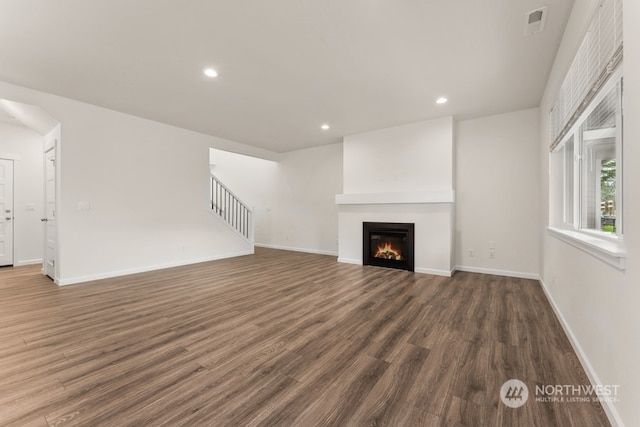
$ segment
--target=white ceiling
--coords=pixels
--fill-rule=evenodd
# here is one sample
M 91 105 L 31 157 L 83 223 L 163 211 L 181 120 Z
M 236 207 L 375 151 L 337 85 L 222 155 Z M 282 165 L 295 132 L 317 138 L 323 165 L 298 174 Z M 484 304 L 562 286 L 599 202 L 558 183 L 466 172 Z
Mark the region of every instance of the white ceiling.
M 463 119 L 538 106 L 539 102 L 574 0 L 183 0 L 0 0 L 0 80 L 279 152 L 288 151 L 337 142 L 346 135 L 448 115 Z M 524 37 L 525 13 L 550 4 L 545 31 L 529 37 Z M 216 68 L 220 77 L 210 80 L 201 73 L 207 65 Z M 435 105 L 435 99 L 444 94 L 451 101 L 443 106 Z M 330 123 L 330 131 L 319 130 L 321 123 Z

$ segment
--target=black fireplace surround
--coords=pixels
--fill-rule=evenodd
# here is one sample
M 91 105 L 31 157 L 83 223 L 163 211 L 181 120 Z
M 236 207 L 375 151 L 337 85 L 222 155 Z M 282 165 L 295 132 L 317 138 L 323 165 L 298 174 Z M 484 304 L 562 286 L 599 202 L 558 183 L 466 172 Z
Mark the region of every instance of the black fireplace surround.
M 395 223 L 363 222 L 363 265 L 370 265 L 414 271 L 414 231 L 415 225 L 412 223 Z

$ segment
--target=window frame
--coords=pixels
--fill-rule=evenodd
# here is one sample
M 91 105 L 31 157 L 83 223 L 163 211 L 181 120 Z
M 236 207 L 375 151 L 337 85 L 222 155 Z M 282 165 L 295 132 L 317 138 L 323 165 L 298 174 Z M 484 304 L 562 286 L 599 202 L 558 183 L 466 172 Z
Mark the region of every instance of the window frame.
M 599 238 L 616 241 L 622 241 L 623 237 L 624 223 L 622 214 L 624 204 L 623 197 L 623 134 L 622 99 L 623 71 L 621 65 L 611 76 L 587 107 L 559 145 L 563 155 L 562 224 L 563 228 L 577 232 L 591 234 Z M 583 222 L 583 197 L 585 181 L 583 176 L 584 172 L 586 154 L 582 128 L 587 119 L 605 98 L 614 89 L 618 91 L 616 110 L 615 147 L 616 155 L 616 233 L 611 233 L 593 229 L 585 228 Z M 567 171 L 567 144 L 572 141 L 574 158 L 572 171 Z M 572 189 L 572 194 L 568 194 L 568 188 Z
M 624 248 L 623 193 L 623 167 L 624 163 L 623 122 L 623 88 L 624 80 L 622 63 L 620 64 L 590 103 L 554 151 L 562 156 L 562 199 L 560 204 L 562 211 L 560 217 L 561 227 L 548 226 L 548 230 L 550 234 L 620 269 L 626 269 L 626 252 Z M 582 192 L 583 179 L 584 155 L 583 132 L 582 128 L 587 119 L 604 99 L 615 87 L 618 92 L 616 106 L 615 148 L 616 152 L 616 233 L 607 232 L 596 229 L 583 228 L 582 219 L 583 215 Z M 567 161 L 568 152 L 567 148 L 569 143 L 573 143 L 573 157 L 572 170 L 568 170 Z

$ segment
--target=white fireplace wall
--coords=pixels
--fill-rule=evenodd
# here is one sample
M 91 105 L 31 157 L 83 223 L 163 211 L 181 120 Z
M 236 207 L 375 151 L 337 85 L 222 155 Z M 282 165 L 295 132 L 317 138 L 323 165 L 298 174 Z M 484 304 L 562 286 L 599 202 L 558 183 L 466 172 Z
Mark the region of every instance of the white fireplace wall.
M 453 268 L 455 215 L 454 196 L 454 126 L 452 116 L 439 119 L 419 122 L 345 137 L 343 145 L 343 194 L 335 197 L 339 208 L 338 231 L 338 260 L 342 262 L 362 264 L 362 222 L 406 222 L 415 224 L 415 272 L 450 275 Z
M 452 247 L 453 205 L 445 202 L 435 204 L 404 204 L 362 205 L 340 205 L 338 236 L 339 234 L 339 262 L 358 264 L 362 264 L 363 252 L 363 237 L 362 222 L 398 222 L 415 224 L 415 272 L 448 276 L 452 273 L 451 259 Z
M 348 194 L 402 192 L 428 190 L 453 190 L 453 120 L 451 116 L 439 119 L 419 122 L 345 137 L 343 151 L 343 193 Z

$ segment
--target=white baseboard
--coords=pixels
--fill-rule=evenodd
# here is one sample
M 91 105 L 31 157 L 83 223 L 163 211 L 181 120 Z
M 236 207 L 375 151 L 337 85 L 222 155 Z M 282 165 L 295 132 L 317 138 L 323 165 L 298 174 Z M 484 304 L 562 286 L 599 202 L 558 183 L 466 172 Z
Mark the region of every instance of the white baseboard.
M 573 332 L 570 326 L 562 314 L 554 299 L 548 289 L 544 281 L 540 278 L 539 280 L 543 290 L 553 310 L 579 359 L 579 360 L 589 379 L 593 385 L 601 385 L 602 383 L 590 362 L 587 356 Z M 603 402 L 603 407 L 608 418 L 612 426 L 624 427 L 624 424 L 617 411 L 613 402 Z
M 453 273 L 455 270 L 448 271 L 446 270 L 439 270 L 435 269 L 423 268 L 416 267 L 415 270 L 416 273 L 425 274 L 435 275 L 440 276 L 451 277 Z
M 25 260 L 14 263 L 14 266 L 18 267 L 19 266 L 33 265 L 42 264 L 44 260 L 40 259 L 34 259 L 32 260 Z
M 295 247 L 291 247 L 279 245 L 265 244 L 259 243 L 255 243 L 255 246 L 258 247 L 274 249 L 291 251 L 307 253 L 323 255 L 338 256 L 337 252 L 321 250 L 303 248 Z
M 353 259 L 338 257 L 338 262 L 343 263 L 357 265 L 362 265 L 362 260 L 357 259 Z
M 450 271 L 424 268 L 416 267 L 414 272 L 421 274 L 426 274 L 442 276 L 451 277 L 454 270 Z M 357 265 L 362 265 L 362 260 L 358 259 L 338 258 L 338 262 Z
M 187 265 L 223 259 L 253 254 L 254 252 L 253 247 L 249 250 L 235 253 L 200 258 L 167 263 L 133 268 L 129 269 L 100 273 L 91 275 L 72 277 L 71 278 L 57 279 L 56 283 L 61 286 L 87 282 L 104 279 L 123 276 L 140 273 Z
M 489 269 L 476 267 L 460 266 L 456 266 L 453 271 L 458 271 L 475 273 L 495 275 L 511 277 L 527 279 L 540 280 L 540 275 L 533 273 L 529 273 L 517 272 L 505 270 Z

